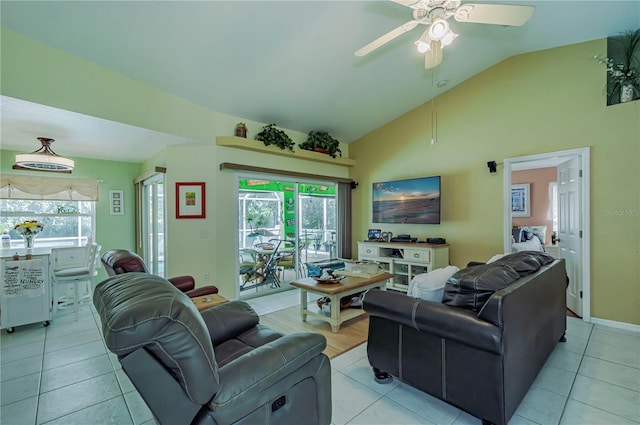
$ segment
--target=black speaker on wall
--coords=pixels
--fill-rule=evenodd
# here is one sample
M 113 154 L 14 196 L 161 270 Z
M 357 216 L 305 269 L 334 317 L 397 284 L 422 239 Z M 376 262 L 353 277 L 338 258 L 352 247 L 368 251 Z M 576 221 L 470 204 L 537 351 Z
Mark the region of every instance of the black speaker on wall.
M 489 169 L 490 173 L 494 173 L 497 172 L 497 165 L 496 161 L 490 161 L 486 163 Z

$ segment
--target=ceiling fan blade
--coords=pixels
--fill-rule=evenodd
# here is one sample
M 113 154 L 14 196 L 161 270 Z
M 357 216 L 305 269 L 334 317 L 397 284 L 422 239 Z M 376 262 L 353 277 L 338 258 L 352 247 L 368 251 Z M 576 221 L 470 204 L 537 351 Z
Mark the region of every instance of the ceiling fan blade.
M 387 43 L 399 36 L 411 30 L 417 26 L 418 21 L 412 20 L 394 29 L 368 44 L 362 48 L 355 52 L 355 56 L 361 57 L 365 55 Z
M 402 6 L 411 7 L 417 3 L 418 3 L 418 0 L 390 0 L 393 2 L 402 5 Z
M 431 48 L 425 54 L 425 69 L 429 69 L 437 67 L 441 63 L 443 59 L 443 50 L 439 41 L 431 41 L 430 44 Z
M 472 4 L 470 3 L 461 5 L 456 11 L 454 17 L 457 21 L 462 22 L 517 26 L 521 26 L 530 19 L 535 9 L 533 6 L 513 5 L 485 4 Z

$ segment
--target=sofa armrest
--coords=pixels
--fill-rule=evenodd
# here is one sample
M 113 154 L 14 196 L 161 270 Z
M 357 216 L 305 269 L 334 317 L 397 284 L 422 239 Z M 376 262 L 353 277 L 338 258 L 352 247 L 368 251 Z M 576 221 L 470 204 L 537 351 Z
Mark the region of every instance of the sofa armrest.
M 208 329 L 213 346 L 230 339 L 234 338 L 240 334 L 256 326 L 259 322 L 259 317 L 255 311 L 245 302 L 241 301 L 231 301 L 215 307 L 203 310 L 201 314 Z
M 320 334 L 310 332 L 290 334 L 268 343 L 240 356 L 218 370 L 220 381 L 220 389 L 208 405 L 214 410 L 218 410 L 222 405 L 226 409 L 234 410 L 232 406 L 245 403 L 263 393 L 268 393 L 277 382 L 296 372 L 304 365 L 321 354 L 326 346 L 326 338 Z
M 195 279 L 191 276 L 179 276 L 168 279 L 171 283 L 181 291 L 184 292 L 194 289 L 195 285 Z
M 502 330 L 491 323 L 478 319 L 476 312 L 439 303 L 415 298 L 402 294 L 389 291 L 370 290 L 364 298 L 364 308 L 372 317 L 378 317 L 407 326 L 422 332 L 426 332 L 435 336 L 478 348 L 488 352 L 500 353 L 502 340 Z
M 191 298 L 202 296 L 206 295 L 217 294 L 219 291 L 217 287 L 213 285 L 207 285 L 209 286 L 204 286 L 189 290 L 184 293 Z

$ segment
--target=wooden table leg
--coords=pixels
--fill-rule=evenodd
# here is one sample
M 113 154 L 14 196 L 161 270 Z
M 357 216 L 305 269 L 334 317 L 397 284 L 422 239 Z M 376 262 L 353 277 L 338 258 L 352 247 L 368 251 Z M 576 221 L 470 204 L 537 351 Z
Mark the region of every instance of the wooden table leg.
M 306 322 L 307 320 L 307 313 L 306 315 L 307 307 L 307 291 L 303 289 L 300 289 L 300 311 L 302 322 Z
M 340 299 L 337 295 L 332 295 L 328 298 L 330 298 L 330 306 L 331 320 L 330 322 L 333 333 L 338 333 L 340 326 Z

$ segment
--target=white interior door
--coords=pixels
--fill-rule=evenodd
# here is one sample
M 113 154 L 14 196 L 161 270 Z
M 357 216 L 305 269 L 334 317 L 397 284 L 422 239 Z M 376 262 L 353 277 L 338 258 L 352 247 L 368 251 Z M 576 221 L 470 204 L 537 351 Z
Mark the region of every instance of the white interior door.
M 557 166 L 558 189 L 558 256 L 565 259 L 569 283 L 567 290 L 567 307 L 581 318 L 583 316 L 582 307 L 582 255 L 581 251 L 582 223 L 580 198 L 581 190 L 581 176 L 578 157 L 575 157 Z

